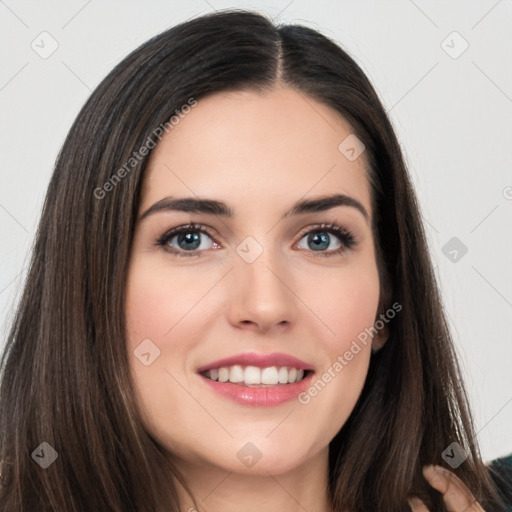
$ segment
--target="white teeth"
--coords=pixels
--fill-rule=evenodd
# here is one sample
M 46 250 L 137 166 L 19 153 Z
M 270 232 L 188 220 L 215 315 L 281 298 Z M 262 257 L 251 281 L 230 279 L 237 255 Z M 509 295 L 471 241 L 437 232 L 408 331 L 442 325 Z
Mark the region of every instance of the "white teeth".
M 261 370 L 261 383 L 264 384 L 271 384 L 275 385 L 278 384 L 278 372 L 276 367 L 268 367 L 270 368 L 265 368 Z
M 233 365 L 229 367 L 223 367 L 207 371 L 206 376 L 213 380 L 221 382 L 241 383 L 249 386 L 268 385 L 278 385 L 299 382 L 303 379 L 305 371 L 301 369 L 275 366 L 263 368 L 252 366 Z
M 286 367 L 280 367 L 278 373 L 278 379 L 279 383 L 284 384 L 288 383 L 288 371 Z
M 252 366 L 247 366 L 244 373 L 244 383 L 250 385 L 259 385 L 261 382 L 261 371 L 258 367 Z
M 230 368 L 229 373 L 229 381 L 233 383 L 238 383 L 243 381 L 244 379 L 244 372 L 241 365 L 235 365 Z
M 219 382 L 227 382 L 229 379 L 229 369 L 225 367 L 222 367 L 218 369 L 218 376 Z

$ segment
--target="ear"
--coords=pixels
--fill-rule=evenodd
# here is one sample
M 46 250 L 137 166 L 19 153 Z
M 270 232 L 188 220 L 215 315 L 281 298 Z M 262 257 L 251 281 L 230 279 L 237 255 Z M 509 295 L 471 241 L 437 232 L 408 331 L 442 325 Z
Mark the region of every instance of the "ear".
M 389 338 L 390 333 L 389 328 L 389 319 L 386 318 L 384 314 L 377 316 L 374 324 L 376 328 L 377 327 L 381 327 L 373 337 L 372 340 L 372 352 L 376 352 L 382 348 L 385 344 Z M 385 320 L 382 319 L 384 316 Z
M 379 331 L 378 332 L 373 338 L 372 343 L 372 352 L 376 352 L 382 348 L 383 348 L 389 337 L 389 330 L 386 325 L 384 328 Z
M 377 332 L 372 339 L 372 352 L 376 352 L 382 348 L 389 338 L 390 334 L 389 323 L 395 315 L 395 311 L 392 316 L 388 314 L 389 309 L 394 310 L 394 304 L 392 307 L 393 289 L 390 280 L 390 276 L 385 268 L 379 268 L 382 263 L 382 258 L 378 257 L 379 272 L 382 281 L 380 290 L 380 294 L 377 308 L 377 312 L 374 323 L 375 328 L 377 328 Z

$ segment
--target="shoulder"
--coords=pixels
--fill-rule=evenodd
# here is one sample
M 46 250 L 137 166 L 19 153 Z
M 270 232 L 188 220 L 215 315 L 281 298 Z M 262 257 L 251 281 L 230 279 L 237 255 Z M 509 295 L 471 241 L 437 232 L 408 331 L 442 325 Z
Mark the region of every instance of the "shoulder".
M 490 470 L 490 474 L 494 482 L 501 492 L 505 501 L 508 505 L 507 512 L 512 512 L 512 453 L 510 455 L 498 458 L 488 463 L 488 467 Z

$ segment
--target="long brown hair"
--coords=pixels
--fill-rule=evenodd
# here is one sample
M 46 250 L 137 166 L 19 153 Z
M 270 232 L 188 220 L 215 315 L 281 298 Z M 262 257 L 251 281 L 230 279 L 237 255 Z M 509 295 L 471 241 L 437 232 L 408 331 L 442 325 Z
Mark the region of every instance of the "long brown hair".
M 150 152 L 143 156 L 137 152 L 182 106 L 216 92 L 243 89 L 269 90 L 282 83 L 331 107 L 348 121 L 366 148 L 381 288 L 380 313 L 396 301 L 404 307 L 390 324 L 390 336 L 384 348 L 372 356 L 366 384 L 349 419 L 329 445 L 329 491 L 334 511 L 408 511 L 407 497 L 419 495 L 433 511 L 446 510 L 439 495 L 420 475 L 423 464 L 444 464 L 440 454 L 455 440 L 466 449 L 468 457 L 455 471 L 485 508 L 500 502 L 479 453 L 473 424 L 429 254 L 419 208 L 393 128 L 377 95 L 362 70 L 340 46 L 312 29 L 295 25 L 276 26 L 264 16 L 246 11 L 227 11 L 199 17 L 159 34 L 126 57 L 99 85 L 80 112 L 58 156 L 45 201 L 25 285 L 2 359 L 0 397 L 0 512 L 64 511 L 69 512 L 112 511 L 152 512 L 160 507 L 178 512 L 177 486 L 180 478 L 170 456 L 144 429 L 135 404 L 125 342 L 124 288 L 142 180 Z M 47 469 L 35 463 L 34 451 L 47 442 L 59 456 Z

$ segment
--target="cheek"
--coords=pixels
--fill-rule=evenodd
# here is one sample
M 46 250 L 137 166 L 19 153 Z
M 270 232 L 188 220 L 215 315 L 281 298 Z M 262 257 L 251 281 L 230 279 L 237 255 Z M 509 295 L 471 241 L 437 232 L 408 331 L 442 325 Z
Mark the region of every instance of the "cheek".
M 327 356 L 325 363 L 315 377 L 311 386 L 302 397 L 301 403 L 310 409 L 310 414 L 314 417 L 324 419 L 325 437 L 334 436 L 349 417 L 360 395 L 366 379 L 370 357 L 373 328 L 375 324 L 379 297 L 379 280 L 377 268 L 372 264 L 367 264 L 362 268 L 351 267 L 339 272 L 335 278 L 316 280 L 319 285 L 308 297 L 308 304 L 324 324 L 323 333 L 319 340 L 319 349 L 325 352 Z
M 129 348 L 134 349 L 144 338 L 150 338 L 162 349 L 176 338 L 176 334 L 187 322 L 187 317 L 194 308 L 200 297 L 208 290 L 209 282 L 208 278 L 192 280 L 190 272 L 177 271 L 171 272 L 168 267 L 146 264 L 142 261 L 135 260 L 130 269 L 127 286 L 126 304 L 127 318 L 126 317 Z
M 332 330 L 337 334 L 329 345 L 338 352 L 348 350 L 353 340 L 357 339 L 364 346 L 371 343 L 371 339 L 368 335 L 368 329 L 374 325 L 377 310 L 379 295 L 378 282 L 373 283 L 369 280 L 356 279 L 345 283 L 342 290 L 332 297 L 332 302 L 326 309 L 326 313 L 332 325 Z
M 134 386 L 135 396 L 146 428 L 160 439 L 166 439 L 172 430 L 172 437 L 182 437 L 188 425 L 195 422 L 201 424 L 200 411 L 193 408 L 187 394 L 183 392 L 182 385 L 187 386 L 186 362 L 190 346 L 196 342 L 201 331 L 197 321 L 197 301 L 211 286 L 207 278 L 190 283 L 190 273 L 174 271 L 135 259 L 131 266 L 127 283 L 126 304 L 126 325 L 128 358 Z M 149 364 L 145 365 L 139 356 L 149 352 Z
M 184 361 L 183 353 L 187 345 L 188 334 L 185 328 L 187 324 L 187 317 L 198 297 L 198 287 L 190 286 L 180 272 L 172 272 L 167 268 L 147 262 L 143 259 L 134 258 L 129 270 L 126 295 L 126 319 L 127 347 L 130 363 L 139 387 L 147 388 L 154 379 L 161 379 L 163 371 L 167 368 L 175 369 L 177 364 Z M 145 347 L 143 353 L 150 353 L 150 365 L 146 366 L 136 356 Z
M 363 348 L 371 343 L 371 338 L 368 334 L 368 329 L 374 325 L 376 318 L 380 291 L 378 271 L 376 266 L 371 260 L 365 264 L 348 266 L 335 273 L 319 275 L 315 276 L 315 286 L 311 287 L 311 281 L 307 285 L 308 292 L 304 289 L 302 293 L 312 311 L 323 324 L 321 339 L 332 359 L 349 349 L 353 340 L 358 339 Z

